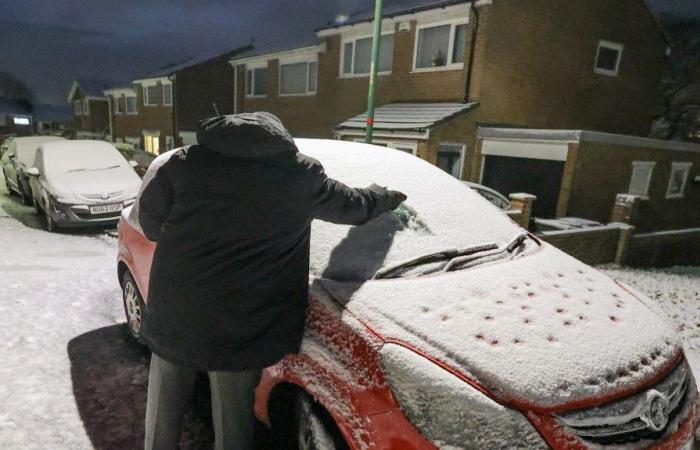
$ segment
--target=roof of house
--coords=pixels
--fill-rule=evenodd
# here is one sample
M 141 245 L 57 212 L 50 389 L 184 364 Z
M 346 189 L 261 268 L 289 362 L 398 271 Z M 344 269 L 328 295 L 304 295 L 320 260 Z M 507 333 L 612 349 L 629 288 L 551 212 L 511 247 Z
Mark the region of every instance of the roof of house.
M 376 108 L 374 118 L 374 129 L 394 130 L 426 130 L 459 114 L 471 110 L 477 106 L 479 102 L 465 103 L 442 102 L 440 103 L 393 103 Z M 365 129 L 367 116 L 365 112 L 349 119 L 337 126 L 338 129 Z
M 409 14 L 431 9 L 442 8 L 453 4 L 466 3 L 468 0 L 386 0 L 383 5 L 382 18 L 388 18 L 400 15 Z M 319 28 L 319 30 L 335 28 L 359 23 L 372 21 L 374 17 L 374 8 L 373 4 L 350 14 L 347 19 L 341 22 L 329 23 Z
M 0 97 L 0 115 L 32 115 L 33 112 L 31 104 L 25 100 L 20 100 Z
M 85 96 L 103 97 L 103 91 L 108 88 L 108 83 L 104 82 L 105 81 L 87 79 L 78 78 L 76 81 Z
M 259 42 L 255 41 L 250 44 L 250 48 L 235 55 L 235 60 L 285 51 L 317 45 L 318 41 L 315 32 L 310 31 L 301 35 L 295 36 L 285 39 L 275 39 L 268 41 Z
M 34 106 L 34 115 L 36 121 L 45 122 L 71 122 L 73 119 L 73 112 L 71 107 L 67 105 L 55 105 L 43 104 Z
M 237 47 L 233 49 L 218 49 L 203 53 L 168 64 L 142 76 L 138 79 L 145 79 L 165 77 L 173 75 L 177 72 L 186 68 L 220 57 L 230 57 L 249 50 L 252 48 L 249 43 L 248 45 Z

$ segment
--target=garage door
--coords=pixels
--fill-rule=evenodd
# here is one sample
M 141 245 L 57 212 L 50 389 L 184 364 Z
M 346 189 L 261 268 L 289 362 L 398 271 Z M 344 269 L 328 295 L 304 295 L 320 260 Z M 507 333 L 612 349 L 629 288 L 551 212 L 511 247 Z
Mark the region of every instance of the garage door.
M 555 215 L 562 180 L 564 161 L 558 161 L 489 155 L 485 155 L 482 183 L 506 195 L 517 192 L 523 192 L 536 195 L 537 199 L 533 206 L 533 214 L 538 217 L 554 217 Z

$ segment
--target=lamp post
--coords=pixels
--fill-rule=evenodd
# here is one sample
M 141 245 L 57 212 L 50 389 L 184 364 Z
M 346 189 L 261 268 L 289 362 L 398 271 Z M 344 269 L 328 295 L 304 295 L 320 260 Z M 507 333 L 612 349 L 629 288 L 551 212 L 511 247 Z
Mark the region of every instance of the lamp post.
M 375 0 L 375 8 L 373 28 L 373 38 L 372 45 L 371 62 L 369 80 L 369 87 L 367 107 L 366 129 L 365 140 L 366 143 L 372 143 L 374 120 L 374 110 L 376 86 L 376 82 L 378 67 L 378 60 L 380 47 L 381 33 L 382 9 L 383 0 Z

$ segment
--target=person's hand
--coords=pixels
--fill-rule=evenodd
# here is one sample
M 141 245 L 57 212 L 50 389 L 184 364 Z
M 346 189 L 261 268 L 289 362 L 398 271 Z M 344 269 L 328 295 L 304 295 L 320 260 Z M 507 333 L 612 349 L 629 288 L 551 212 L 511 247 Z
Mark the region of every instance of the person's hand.
M 377 194 L 378 202 L 384 210 L 392 210 L 396 209 L 399 205 L 407 199 L 407 196 L 403 193 L 399 191 L 391 190 L 376 184 L 369 185 L 370 190 Z

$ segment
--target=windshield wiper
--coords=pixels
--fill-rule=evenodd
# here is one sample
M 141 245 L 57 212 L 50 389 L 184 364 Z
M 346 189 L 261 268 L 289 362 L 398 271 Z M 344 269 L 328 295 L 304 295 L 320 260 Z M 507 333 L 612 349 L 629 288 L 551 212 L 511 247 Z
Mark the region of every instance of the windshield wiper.
M 506 256 L 511 255 L 513 258 L 515 250 L 519 248 L 528 237 L 529 235 L 526 231 L 522 231 L 507 243 L 490 251 L 456 257 L 452 259 L 443 267 L 442 271 L 446 272 L 460 268 L 465 268 L 486 262 L 501 259 Z
M 384 267 L 376 272 L 372 279 L 380 279 L 393 278 L 400 272 L 418 266 L 431 263 L 445 261 L 450 261 L 456 258 L 491 250 L 498 249 L 497 243 L 487 243 L 461 249 L 454 248 L 438 252 L 420 256 Z
M 77 172 L 88 171 L 100 171 L 113 169 L 121 167 L 118 165 L 114 165 L 112 166 L 101 168 L 94 168 L 92 169 L 84 168 L 72 169 L 65 172 L 67 173 Z

